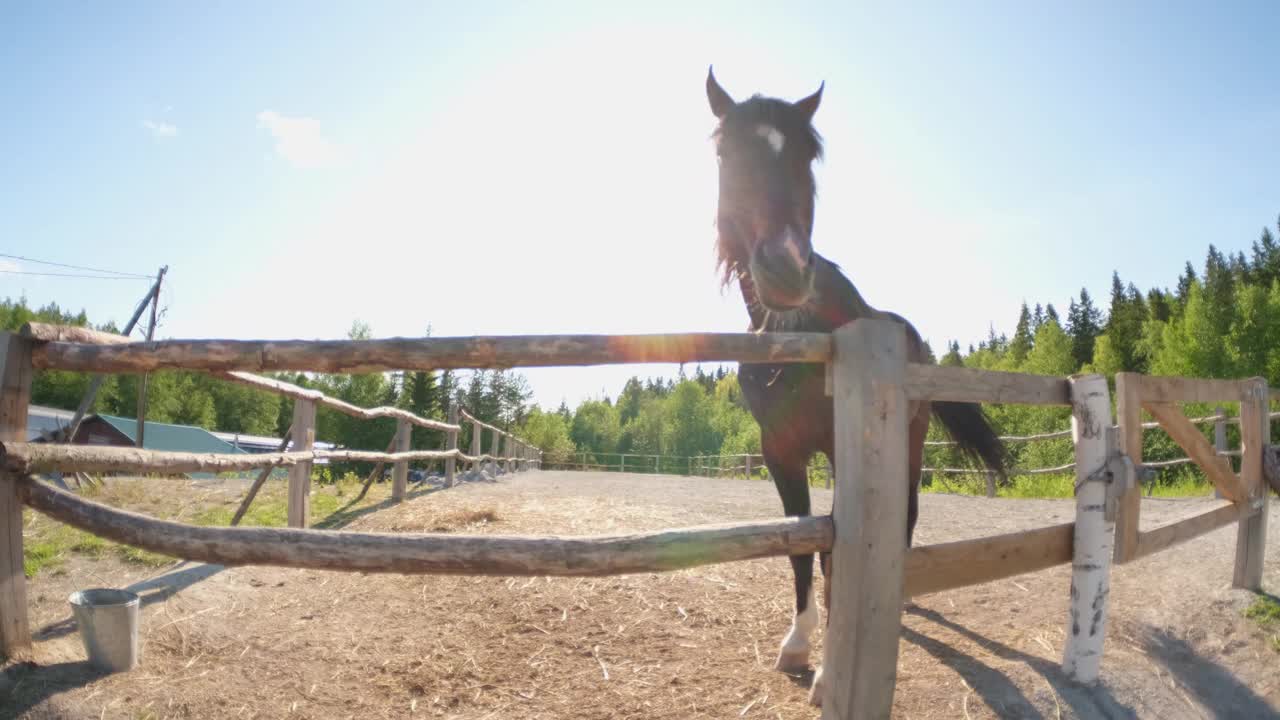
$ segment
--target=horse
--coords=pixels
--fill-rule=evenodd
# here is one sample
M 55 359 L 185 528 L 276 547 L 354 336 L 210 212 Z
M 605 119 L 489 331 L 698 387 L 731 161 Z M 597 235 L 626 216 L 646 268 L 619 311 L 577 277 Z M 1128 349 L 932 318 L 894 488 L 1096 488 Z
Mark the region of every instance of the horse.
M 794 103 L 757 94 L 738 103 L 720 86 L 710 67 L 705 84 L 709 106 L 717 121 L 713 138 L 719 170 L 715 249 L 722 290 L 736 280 L 747 311 L 751 332 L 830 332 L 860 318 L 889 319 L 906 327 L 908 362 L 929 363 L 933 360 L 919 332 L 904 317 L 869 305 L 838 265 L 814 251 L 812 243 L 816 187 L 811 165 L 823 156 L 823 140 L 811 123 L 821 101 L 825 80 L 814 93 Z M 762 452 L 787 516 L 811 515 L 807 465 L 814 452 L 823 452 L 835 468 L 833 400 L 826 393 L 825 367 L 821 364 L 741 363 L 739 381 L 748 409 L 760 427 Z M 979 404 L 919 400 L 908 403 L 908 473 L 907 544 L 910 548 L 918 516 L 918 496 L 925 439 L 932 416 L 937 419 L 965 458 L 1007 479 L 1008 452 Z M 789 556 L 794 575 L 795 611 L 791 627 L 782 642 L 774 669 L 793 674 L 808 670 L 811 634 L 818 620 L 813 591 L 813 554 Z M 824 577 L 824 604 L 830 609 L 831 571 L 829 553 L 820 553 Z M 816 668 L 808 700 L 821 704 L 821 665 Z

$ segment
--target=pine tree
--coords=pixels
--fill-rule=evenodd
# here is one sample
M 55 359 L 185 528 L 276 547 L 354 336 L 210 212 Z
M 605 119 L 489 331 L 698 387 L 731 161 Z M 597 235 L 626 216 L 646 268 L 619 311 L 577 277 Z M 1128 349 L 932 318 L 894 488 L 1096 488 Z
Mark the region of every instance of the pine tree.
M 1033 347 L 1032 330 L 1032 321 L 1031 314 L 1025 301 L 1023 300 L 1013 339 L 1008 348 L 1007 358 L 1012 364 L 1012 368 L 1018 368 L 1025 362 Z
M 1051 302 L 1046 306 L 1045 313 L 1045 321 L 1051 320 L 1061 325 L 1061 320 L 1058 313 Z
M 1206 260 L 1204 279 L 1202 288 L 1210 330 L 1220 337 L 1225 337 L 1229 332 L 1235 313 L 1236 280 L 1224 255 L 1211 243 Z
M 1036 303 L 1032 316 L 1031 328 L 1033 333 L 1038 330 L 1045 320 L 1046 318 L 1043 307 L 1040 303 Z
M 440 375 L 436 392 L 435 407 L 434 411 L 443 417 L 448 411 L 450 404 L 458 399 L 459 389 L 456 375 L 453 370 L 445 370 Z
M 1126 371 L 1143 371 L 1144 365 L 1139 349 L 1143 325 L 1147 318 L 1147 309 L 1141 293 L 1131 282 L 1126 289 L 1117 272 L 1113 272 L 1111 304 L 1104 330 L 1107 337 L 1107 372 Z M 1096 355 L 1091 361 L 1096 361 Z
M 1101 312 L 1095 307 L 1087 289 L 1082 287 L 1078 302 L 1073 299 L 1069 306 L 1066 330 L 1072 341 L 1072 354 L 1077 363 L 1078 368 L 1092 361 L 1094 341 L 1101 332 L 1102 328 Z
M 620 422 L 624 427 L 639 415 L 641 401 L 644 395 L 643 386 L 638 377 L 632 377 L 625 384 L 616 404 L 618 409 Z
M 1187 302 L 1190 286 L 1198 280 L 1197 276 L 1191 262 L 1187 261 L 1185 266 L 1184 273 L 1179 279 L 1175 293 L 1175 298 L 1180 306 Z
M 952 340 L 949 345 L 947 353 L 940 359 L 939 364 L 945 366 L 962 367 L 964 363 L 960 353 L 959 342 Z
M 1257 283 L 1264 287 L 1269 287 L 1274 282 L 1280 279 L 1280 246 L 1275 239 L 1269 228 L 1264 226 L 1260 239 L 1252 244 L 1251 274 Z M 1280 230 L 1280 219 L 1276 225 Z
M 1149 319 L 1164 322 L 1169 321 L 1171 314 L 1171 304 L 1168 292 L 1157 289 L 1148 290 L 1147 299 L 1148 313 Z

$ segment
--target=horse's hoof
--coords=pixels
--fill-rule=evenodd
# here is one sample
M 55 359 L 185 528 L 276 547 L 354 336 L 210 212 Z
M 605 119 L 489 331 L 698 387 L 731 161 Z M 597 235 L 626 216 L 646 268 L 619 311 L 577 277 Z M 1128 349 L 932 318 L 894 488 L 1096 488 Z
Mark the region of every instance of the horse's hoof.
M 818 666 L 815 671 L 813 680 L 808 697 L 808 701 L 812 706 L 822 707 L 823 685 L 822 681 L 823 677 L 823 670 L 821 666 Z
M 775 670 L 789 674 L 801 674 L 807 671 L 809 667 L 809 651 L 795 652 L 788 652 L 784 650 L 780 652 L 775 665 Z

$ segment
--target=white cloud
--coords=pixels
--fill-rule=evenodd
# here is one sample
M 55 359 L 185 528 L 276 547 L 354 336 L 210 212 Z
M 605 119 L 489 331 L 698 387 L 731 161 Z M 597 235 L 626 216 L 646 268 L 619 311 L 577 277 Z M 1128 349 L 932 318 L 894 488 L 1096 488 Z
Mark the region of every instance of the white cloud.
M 142 122 L 143 127 L 152 133 L 152 135 L 158 138 L 172 137 L 178 135 L 178 128 L 173 124 L 162 121 L 158 121 L 147 119 Z
M 341 158 L 338 146 L 327 139 L 322 135 L 319 121 L 313 118 L 284 116 L 274 111 L 266 110 L 257 115 L 258 127 L 267 129 L 276 140 L 275 150 L 278 155 L 297 167 L 311 169 L 333 165 Z

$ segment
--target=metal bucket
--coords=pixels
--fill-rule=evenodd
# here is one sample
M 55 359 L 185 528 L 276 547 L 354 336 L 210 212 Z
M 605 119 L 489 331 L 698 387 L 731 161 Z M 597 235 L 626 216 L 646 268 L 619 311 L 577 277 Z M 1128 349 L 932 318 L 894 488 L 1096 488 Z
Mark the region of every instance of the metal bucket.
M 109 589 L 88 589 L 72 593 L 68 598 L 90 663 L 96 667 L 107 672 L 119 672 L 131 670 L 138 663 L 138 618 L 140 602 L 138 595 L 127 590 Z

